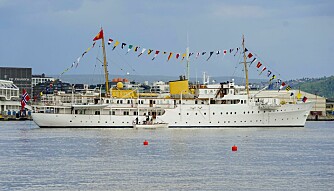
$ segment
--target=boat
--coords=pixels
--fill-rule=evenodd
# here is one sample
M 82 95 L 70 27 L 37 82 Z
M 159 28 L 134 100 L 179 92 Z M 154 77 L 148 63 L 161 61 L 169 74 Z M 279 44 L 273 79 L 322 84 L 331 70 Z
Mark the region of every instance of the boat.
M 84 97 L 77 103 L 62 102 L 60 98 L 55 104 L 49 104 L 35 105 L 32 117 L 35 123 L 42 128 L 130 128 L 142 129 L 149 128 L 195 128 L 246 127 L 304 127 L 306 119 L 314 103 L 313 102 L 293 101 L 287 101 L 276 98 L 263 98 L 256 95 L 250 95 L 248 85 L 248 71 L 245 52 L 244 39 L 242 43 L 244 53 L 244 68 L 246 79 L 245 93 L 232 81 L 224 82 L 219 84 L 209 85 L 204 84 L 200 85 L 190 86 L 188 81 L 189 75 L 180 77 L 180 79 L 169 82 L 170 87 L 169 94 L 155 94 L 155 96 L 147 95 L 138 93 L 137 90 L 122 89 L 123 85 L 119 82 L 115 88 L 109 90 L 108 79 L 108 75 L 104 44 L 104 38 L 102 34 L 102 45 L 104 56 L 104 67 L 106 82 L 106 94 L 98 98 L 94 98 L 94 102 L 89 102 Z M 154 117 L 155 122 L 150 124 L 134 124 L 134 121 L 147 121 L 147 117 Z
M 162 123 L 152 122 L 149 122 L 145 123 L 137 123 L 139 124 L 135 123 L 133 124 L 133 128 L 138 130 L 143 129 L 148 129 L 152 130 L 159 129 L 164 129 L 168 128 L 168 123 Z

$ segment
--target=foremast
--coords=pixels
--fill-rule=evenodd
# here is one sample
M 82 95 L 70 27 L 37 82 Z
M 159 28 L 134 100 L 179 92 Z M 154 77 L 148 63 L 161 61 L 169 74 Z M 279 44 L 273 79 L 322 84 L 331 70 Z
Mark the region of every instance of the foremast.
M 249 85 L 248 72 L 247 63 L 246 59 L 247 61 L 246 54 L 246 49 L 244 43 L 244 36 L 243 34 L 242 41 L 243 53 L 244 63 L 243 61 L 244 65 L 245 75 L 246 81 L 245 88 L 246 88 L 248 99 L 249 97 Z
M 102 35 L 102 42 L 103 56 L 104 60 L 103 63 L 105 75 L 105 78 L 106 82 L 105 80 L 106 90 L 106 97 L 109 97 L 109 82 L 108 75 L 107 64 L 106 55 L 105 46 L 104 35 Z M 101 31 L 103 31 L 102 27 L 101 26 Z

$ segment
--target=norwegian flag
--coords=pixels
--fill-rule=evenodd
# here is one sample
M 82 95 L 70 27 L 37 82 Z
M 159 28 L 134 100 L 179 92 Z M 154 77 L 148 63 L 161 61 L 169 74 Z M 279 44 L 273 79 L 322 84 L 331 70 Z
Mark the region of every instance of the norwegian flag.
M 24 109 L 25 106 L 30 99 L 30 96 L 28 94 L 25 89 L 23 89 L 22 94 L 21 104 L 21 108 Z

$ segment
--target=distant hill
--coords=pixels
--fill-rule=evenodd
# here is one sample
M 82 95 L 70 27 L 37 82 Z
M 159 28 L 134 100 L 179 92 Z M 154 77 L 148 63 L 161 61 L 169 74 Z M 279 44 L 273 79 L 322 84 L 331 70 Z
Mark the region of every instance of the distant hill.
M 334 98 L 334 76 L 329 76 L 331 77 L 313 78 L 305 78 L 297 80 L 291 81 L 293 83 L 288 83 L 295 89 L 299 89 L 299 86 L 301 90 L 309 93 L 316 94 L 323 97 L 330 98 Z

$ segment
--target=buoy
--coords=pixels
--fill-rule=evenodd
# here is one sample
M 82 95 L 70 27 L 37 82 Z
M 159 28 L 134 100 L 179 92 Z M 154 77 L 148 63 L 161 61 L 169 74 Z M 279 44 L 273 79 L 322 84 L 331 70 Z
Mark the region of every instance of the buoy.
M 235 145 L 233 146 L 232 147 L 232 151 L 237 151 L 238 147 Z
M 148 145 L 148 141 L 146 139 L 143 143 L 143 145 Z

